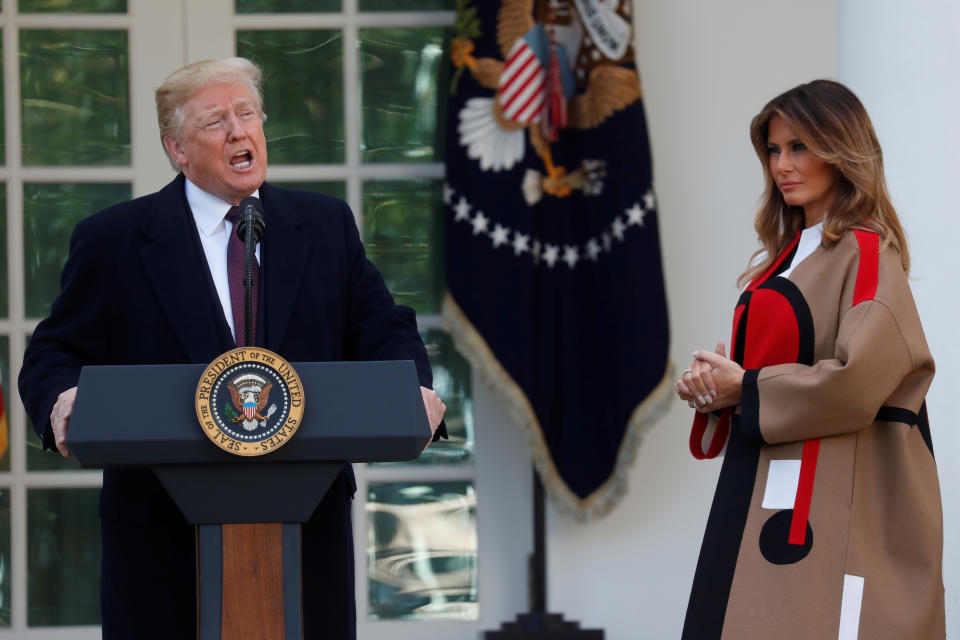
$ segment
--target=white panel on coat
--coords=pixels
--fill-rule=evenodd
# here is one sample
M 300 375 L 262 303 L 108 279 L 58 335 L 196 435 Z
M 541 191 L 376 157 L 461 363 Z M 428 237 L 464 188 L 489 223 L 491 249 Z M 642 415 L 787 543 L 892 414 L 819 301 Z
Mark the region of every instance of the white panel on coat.
M 838 640 L 858 640 L 859 624 L 864 585 L 864 577 L 845 574 L 842 594 L 840 622 L 838 636 Z
M 801 465 L 801 460 L 787 459 L 789 460 L 771 460 L 768 473 L 762 505 L 763 509 L 793 509 L 795 502 L 799 481 Z

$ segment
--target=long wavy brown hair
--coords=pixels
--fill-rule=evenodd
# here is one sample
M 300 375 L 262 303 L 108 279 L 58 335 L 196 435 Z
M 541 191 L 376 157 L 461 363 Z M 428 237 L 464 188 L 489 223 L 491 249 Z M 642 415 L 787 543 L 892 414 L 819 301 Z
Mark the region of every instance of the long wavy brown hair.
M 771 100 L 751 122 L 750 133 L 753 145 L 763 167 L 766 184 L 761 205 L 755 217 L 755 227 L 762 247 L 751 258 L 749 267 L 737 280 L 741 287 L 766 270 L 805 225 L 803 207 L 787 205 L 770 170 L 768 143 L 769 121 L 775 114 L 782 117 L 809 151 L 837 170 L 837 183 L 833 200 L 824 218 L 822 243 L 826 248 L 835 245 L 844 233 L 852 228 L 863 228 L 875 231 L 881 236 L 881 247 L 891 246 L 899 253 L 904 271 L 909 272 L 909 255 L 905 235 L 887 191 L 883 168 L 882 151 L 868 115 L 860 100 L 846 86 L 834 81 L 821 79 L 795 87 Z

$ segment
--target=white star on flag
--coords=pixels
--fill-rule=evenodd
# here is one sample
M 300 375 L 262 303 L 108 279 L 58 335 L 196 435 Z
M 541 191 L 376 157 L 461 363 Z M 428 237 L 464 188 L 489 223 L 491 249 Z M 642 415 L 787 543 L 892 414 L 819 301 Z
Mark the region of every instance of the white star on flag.
M 509 242 L 509 228 L 497 223 L 494 230 L 490 235 L 491 239 L 492 239 L 494 248 L 498 247 Z
M 546 243 L 543 255 L 543 260 L 547 263 L 548 267 L 552 268 L 556 262 L 559 257 L 559 247 Z
M 599 254 L 602 250 L 600 246 L 595 238 L 591 238 L 588 242 L 586 246 L 587 253 L 591 261 L 596 261 Z
M 463 196 L 461 196 L 457 204 L 453 207 L 455 211 L 455 221 L 469 220 L 469 214 L 471 206 Z
M 653 210 L 655 206 L 655 197 L 652 190 L 648 190 L 644 196 L 643 195 L 645 209 L 649 210 Z
M 513 243 L 514 252 L 516 257 L 529 250 L 529 236 L 522 234 L 519 232 L 515 232 L 515 237 Z
M 624 232 L 627 228 L 618 215 L 617 219 L 616 217 L 611 225 L 612 227 L 613 234 L 621 243 L 624 239 Z
M 639 203 L 635 203 L 631 209 L 624 210 L 628 217 L 628 224 L 631 225 L 643 226 L 643 218 L 645 214 L 645 210 L 641 207 Z
M 452 197 L 455 191 L 449 184 L 445 182 L 443 186 L 443 200 L 446 205 L 450 205 L 451 203 Z
M 485 217 L 481 211 L 478 211 L 477 215 L 473 219 L 472 223 L 473 229 L 473 234 L 477 235 L 483 232 L 486 232 L 488 227 L 489 219 Z
M 564 250 L 563 261 L 567 264 L 570 269 L 574 269 L 579 259 L 579 252 L 577 246 L 565 245 Z

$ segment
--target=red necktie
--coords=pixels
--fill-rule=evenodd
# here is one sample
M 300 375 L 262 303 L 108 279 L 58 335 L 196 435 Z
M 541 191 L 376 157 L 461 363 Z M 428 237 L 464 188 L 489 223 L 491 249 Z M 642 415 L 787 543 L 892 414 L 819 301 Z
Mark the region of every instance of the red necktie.
M 239 237 L 236 231 L 236 225 L 239 212 L 238 207 L 234 206 L 227 212 L 226 220 L 234 225 L 229 235 L 227 250 L 227 267 L 230 297 L 234 323 L 234 333 L 237 346 L 252 346 L 245 344 L 245 307 L 243 278 L 244 274 L 244 243 Z M 253 312 L 251 320 L 251 335 L 256 337 L 256 322 L 258 306 L 260 271 L 258 263 L 255 256 L 252 265 L 253 284 L 252 289 L 252 300 Z

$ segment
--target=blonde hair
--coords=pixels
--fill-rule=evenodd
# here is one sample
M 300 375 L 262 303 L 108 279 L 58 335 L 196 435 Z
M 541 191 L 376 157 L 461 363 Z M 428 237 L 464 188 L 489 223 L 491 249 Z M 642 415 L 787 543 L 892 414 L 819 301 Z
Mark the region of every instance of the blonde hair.
M 772 99 L 751 122 L 750 134 L 753 145 L 763 167 L 765 184 L 761 205 L 755 217 L 755 227 L 762 247 L 751 258 L 750 265 L 737 281 L 743 286 L 765 271 L 805 225 L 803 207 L 787 205 L 770 170 L 768 144 L 769 121 L 775 115 L 781 116 L 809 151 L 837 171 L 836 193 L 823 221 L 822 245 L 832 247 L 850 228 L 864 228 L 877 232 L 881 238 L 881 247 L 893 246 L 899 253 L 904 272 L 909 272 L 910 261 L 905 235 L 887 191 L 883 168 L 882 151 L 866 110 L 854 93 L 838 82 L 820 79 L 796 87 Z M 764 251 L 766 256 L 757 263 L 753 263 Z
M 196 92 L 212 83 L 240 83 L 245 84 L 255 102 L 262 121 L 266 119 L 263 109 L 263 101 L 261 92 L 262 80 L 262 73 L 259 67 L 250 60 L 239 57 L 232 57 L 218 60 L 205 60 L 196 62 L 181 68 L 171 74 L 156 91 L 155 96 L 159 129 L 161 142 L 174 169 L 179 171 L 179 166 L 163 144 L 166 137 L 177 138 L 186 116 L 183 106 Z

